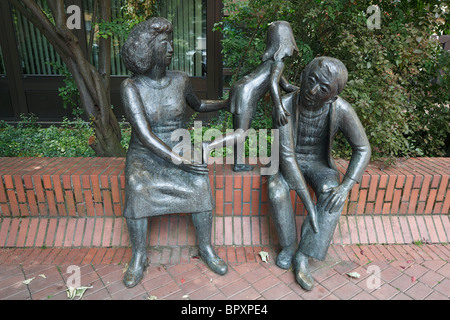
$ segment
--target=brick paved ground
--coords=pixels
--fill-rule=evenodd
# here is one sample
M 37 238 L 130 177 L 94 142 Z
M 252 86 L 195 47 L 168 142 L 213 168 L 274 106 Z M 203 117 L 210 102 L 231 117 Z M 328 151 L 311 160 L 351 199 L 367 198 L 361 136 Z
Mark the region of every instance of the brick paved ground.
M 312 291 L 306 293 L 295 281 L 292 271 L 282 270 L 274 265 L 275 254 L 273 248 L 249 247 L 217 247 L 220 256 L 228 261 L 230 271 L 224 276 L 219 276 L 211 272 L 197 256 L 197 247 L 152 247 L 149 251 L 150 266 L 141 283 L 132 289 L 125 288 L 122 283 L 123 271 L 132 254 L 130 248 L 94 248 L 90 249 L 40 248 L 0 249 L 0 300 L 67 300 L 66 286 L 73 278 L 69 266 L 79 267 L 81 286 L 89 286 L 82 300 L 145 300 L 151 298 L 162 300 L 364 300 L 450 300 L 450 244 L 423 244 L 415 245 L 332 245 L 324 262 L 312 261 L 311 265 L 316 284 Z M 263 262 L 258 253 L 263 250 L 269 252 L 269 263 Z M 350 272 L 359 273 L 359 278 L 349 277 Z M 22 282 L 28 279 L 33 279 L 27 285 Z

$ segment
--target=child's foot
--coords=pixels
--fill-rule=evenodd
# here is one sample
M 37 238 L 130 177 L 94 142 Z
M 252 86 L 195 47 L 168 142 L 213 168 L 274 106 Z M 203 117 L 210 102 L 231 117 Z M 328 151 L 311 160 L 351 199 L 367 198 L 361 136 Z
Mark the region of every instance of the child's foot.
M 251 171 L 253 170 L 253 166 L 246 164 L 238 164 L 234 165 L 233 171 L 236 172 Z
M 208 161 L 211 151 L 209 148 L 210 141 L 203 141 L 202 144 L 202 156 L 203 162 L 204 164 L 208 164 Z

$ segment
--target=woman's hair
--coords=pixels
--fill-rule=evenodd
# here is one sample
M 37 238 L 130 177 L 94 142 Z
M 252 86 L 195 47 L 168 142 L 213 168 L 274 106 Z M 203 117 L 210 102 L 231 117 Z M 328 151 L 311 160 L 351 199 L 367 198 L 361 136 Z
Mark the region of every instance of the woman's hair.
M 152 51 L 152 45 L 157 36 L 164 33 L 172 32 L 173 28 L 172 24 L 167 19 L 159 17 L 154 17 L 135 26 L 131 31 L 126 41 L 121 50 L 121 56 L 126 68 L 135 74 L 142 74 L 149 70 L 154 62 Z
M 294 51 L 298 51 L 298 50 L 292 29 L 289 23 L 285 21 L 275 21 L 270 24 L 267 31 L 266 49 L 265 53 L 260 57 L 263 62 L 273 58 L 276 61 L 280 61 L 286 57 L 291 55 Z
M 335 81 L 337 86 L 336 91 L 336 95 L 340 94 L 344 88 L 347 82 L 348 78 L 348 72 L 346 66 L 339 60 L 335 58 L 324 56 L 314 58 L 308 65 L 307 65 L 302 73 L 302 77 L 308 74 L 313 69 L 317 67 L 321 69 L 325 68 L 325 69 L 329 75 L 329 77 Z

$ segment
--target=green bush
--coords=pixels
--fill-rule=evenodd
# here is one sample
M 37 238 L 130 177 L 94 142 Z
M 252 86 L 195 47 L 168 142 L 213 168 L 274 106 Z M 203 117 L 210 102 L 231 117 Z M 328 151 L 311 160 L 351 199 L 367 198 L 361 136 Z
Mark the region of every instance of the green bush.
M 95 153 L 88 143 L 89 139 L 93 134 L 93 130 L 88 123 L 79 118 L 72 121 L 65 118 L 60 126 L 53 125 L 49 127 L 43 127 L 37 123 L 37 118 L 32 115 L 23 117 L 16 127 L 10 125 L 3 121 L 0 121 L 0 157 L 94 157 Z M 124 147 L 128 147 L 128 143 L 130 138 L 130 129 L 122 124 L 122 142 Z
M 367 22 L 370 16 L 367 12 L 369 3 L 341 0 L 281 0 L 277 1 L 259 0 L 238 1 L 224 0 L 225 7 L 230 14 L 215 28 L 224 34 L 223 49 L 225 65 L 232 68 L 235 74 L 233 80 L 238 79 L 259 65 L 259 57 L 264 51 L 266 30 L 269 23 L 276 20 L 287 20 L 293 28 L 299 50 L 299 55 L 288 60 L 285 73 L 291 82 L 298 85 L 301 71 L 314 57 L 324 55 L 335 57 L 344 62 L 349 72 L 349 81 L 341 96 L 352 104 L 361 120 L 371 143 L 374 159 L 384 158 L 392 161 L 397 157 L 420 156 L 445 156 L 445 142 L 450 134 L 449 120 L 450 64 L 448 53 L 444 52 L 433 34 L 449 33 L 449 18 L 448 11 L 443 11 L 444 4 L 440 1 L 379 1 L 381 21 L 380 29 L 369 28 Z M 349 145 L 339 136 L 335 144 L 335 156 L 348 157 L 350 153 Z

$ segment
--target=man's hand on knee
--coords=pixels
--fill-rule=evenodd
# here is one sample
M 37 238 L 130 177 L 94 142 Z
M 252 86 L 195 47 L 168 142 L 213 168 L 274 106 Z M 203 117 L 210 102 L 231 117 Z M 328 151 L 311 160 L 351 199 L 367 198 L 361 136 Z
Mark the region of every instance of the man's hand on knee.
M 323 206 L 327 212 L 328 211 L 331 215 L 331 213 L 335 213 L 342 209 L 342 207 L 344 204 L 351 189 L 347 186 L 343 184 L 339 185 L 339 186 L 332 188 L 325 200 Z

